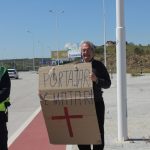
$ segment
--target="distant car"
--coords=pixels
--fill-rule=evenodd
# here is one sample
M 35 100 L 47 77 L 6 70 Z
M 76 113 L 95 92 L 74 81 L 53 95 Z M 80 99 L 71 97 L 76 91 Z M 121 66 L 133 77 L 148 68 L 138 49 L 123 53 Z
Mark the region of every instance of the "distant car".
M 9 77 L 12 78 L 18 79 L 19 77 L 19 75 L 16 69 L 7 69 L 8 71 Z

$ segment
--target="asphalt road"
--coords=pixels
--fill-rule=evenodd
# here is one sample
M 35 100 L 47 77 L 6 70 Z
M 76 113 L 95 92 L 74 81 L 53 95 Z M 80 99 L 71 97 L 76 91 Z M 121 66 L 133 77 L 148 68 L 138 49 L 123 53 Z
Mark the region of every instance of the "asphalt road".
M 11 79 L 11 96 L 10 94 L 11 105 L 9 108 L 9 115 L 8 130 L 9 140 L 14 140 L 25 126 L 31 121 L 39 110 L 40 108 L 40 100 L 38 96 L 38 74 L 34 72 L 19 72 L 19 79 Z

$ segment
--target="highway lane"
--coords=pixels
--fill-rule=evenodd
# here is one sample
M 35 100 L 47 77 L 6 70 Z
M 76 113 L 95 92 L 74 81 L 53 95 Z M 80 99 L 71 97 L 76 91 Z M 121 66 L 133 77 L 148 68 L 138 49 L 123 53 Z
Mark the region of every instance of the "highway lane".
M 10 97 L 11 101 L 11 105 L 9 108 L 9 115 L 8 130 L 9 134 L 8 135 L 9 139 L 9 143 L 10 145 L 13 141 L 23 129 L 36 115 L 40 110 L 40 100 L 38 96 L 38 74 L 35 72 L 19 72 L 20 79 L 11 79 L 11 93 Z

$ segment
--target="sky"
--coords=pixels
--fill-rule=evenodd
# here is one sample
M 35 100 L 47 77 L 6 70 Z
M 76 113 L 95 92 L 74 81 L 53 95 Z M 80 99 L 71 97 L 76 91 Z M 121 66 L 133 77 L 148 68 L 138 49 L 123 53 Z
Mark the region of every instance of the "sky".
M 50 57 L 50 52 L 54 50 L 63 50 L 66 44 L 78 44 L 84 40 L 88 40 L 92 41 L 96 45 L 103 45 L 104 41 L 104 13 L 103 8 L 105 8 L 105 31 L 106 41 L 110 40 L 115 41 L 116 39 L 116 0 L 104 0 L 105 7 L 103 7 L 103 0 L 0 0 L 0 59 L 13 59 L 22 58 L 45 57 Z M 138 44 L 146 45 L 150 43 L 150 0 L 124 0 L 125 25 L 126 37 L 126 41 Z

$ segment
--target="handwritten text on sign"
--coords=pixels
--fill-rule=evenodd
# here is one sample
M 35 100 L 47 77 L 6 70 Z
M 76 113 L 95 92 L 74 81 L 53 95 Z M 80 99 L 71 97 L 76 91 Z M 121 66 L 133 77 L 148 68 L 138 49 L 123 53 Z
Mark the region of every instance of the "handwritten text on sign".
M 90 64 L 84 64 L 76 65 L 72 64 L 70 65 L 59 66 L 53 67 L 49 67 L 49 71 L 43 71 L 42 74 L 42 80 L 40 80 L 40 86 L 42 83 L 43 87 L 43 88 L 60 89 L 68 89 L 83 88 L 87 88 L 92 87 L 91 82 L 89 79 L 89 75 L 91 72 L 91 67 L 87 67 L 85 66 L 90 66 Z

